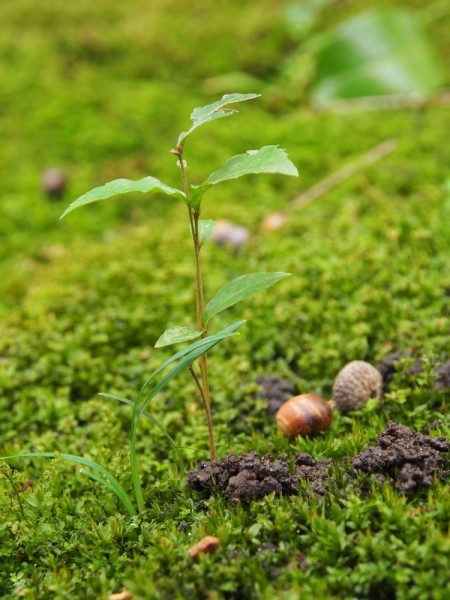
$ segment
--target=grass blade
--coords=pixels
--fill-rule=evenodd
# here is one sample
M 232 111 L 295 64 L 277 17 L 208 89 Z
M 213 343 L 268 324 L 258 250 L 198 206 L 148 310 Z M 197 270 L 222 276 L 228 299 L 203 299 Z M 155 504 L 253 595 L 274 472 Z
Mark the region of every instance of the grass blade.
M 78 456 L 69 454 L 54 452 L 33 452 L 29 453 L 23 453 L 11 456 L 0 457 L 0 460 L 9 460 L 17 458 L 60 458 L 64 460 L 85 466 L 92 470 L 89 475 L 83 468 L 81 472 L 93 479 L 92 474 L 97 478 L 94 480 L 104 485 L 114 493 L 119 499 L 131 515 L 137 514 L 135 509 L 128 495 L 114 475 L 113 475 L 103 467 L 94 461 Z

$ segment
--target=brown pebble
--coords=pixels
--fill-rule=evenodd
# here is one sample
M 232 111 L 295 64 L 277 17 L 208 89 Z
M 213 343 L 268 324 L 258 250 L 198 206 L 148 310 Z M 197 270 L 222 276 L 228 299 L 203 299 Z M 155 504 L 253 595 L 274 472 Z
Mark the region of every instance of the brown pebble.
M 199 542 L 190 548 L 188 552 L 191 557 L 195 558 L 202 554 L 207 554 L 214 553 L 220 545 L 220 542 L 218 538 L 213 536 L 206 536 Z

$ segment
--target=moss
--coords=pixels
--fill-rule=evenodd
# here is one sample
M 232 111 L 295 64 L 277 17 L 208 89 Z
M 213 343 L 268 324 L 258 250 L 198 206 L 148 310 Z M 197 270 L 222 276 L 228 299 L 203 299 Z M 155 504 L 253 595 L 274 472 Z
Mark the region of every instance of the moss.
M 249 318 L 240 335 L 211 351 L 211 376 L 219 453 L 256 451 L 291 456 L 299 452 L 336 459 L 333 496 L 319 500 L 306 485 L 295 498 L 273 498 L 232 509 L 220 494 L 206 501 L 185 488 L 177 456 L 157 429 L 144 425 L 138 440 L 148 510 L 139 517 L 124 516 L 114 497 L 63 462 L 14 461 L 13 469 L 2 465 L 0 515 L 0 588 L 6 597 L 103 598 L 125 586 L 138 598 L 442 598 L 446 584 L 449 547 L 446 536 L 449 490 L 440 483 L 407 499 L 387 484 L 372 484 L 360 474 L 357 485 L 348 478 L 351 458 L 372 444 L 388 419 L 448 436 L 447 391 L 433 389 L 433 363 L 448 357 L 450 275 L 448 269 L 449 204 L 447 191 L 449 113 L 443 106 L 421 110 L 339 115 L 313 113 L 297 99 L 308 90 L 293 91 L 279 84 L 282 64 L 291 54 L 293 43 L 279 18 L 280 3 L 224 2 L 205 7 L 205 3 L 141 2 L 79 2 L 76 8 L 53 0 L 36 10 L 28 0 L 0 4 L 3 37 L 0 43 L 2 88 L 2 190 L 0 310 L 0 394 L 2 455 L 35 449 L 79 453 L 110 467 L 129 491 L 128 458 L 129 409 L 96 396 L 102 390 L 133 397 L 151 371 L 169 356 L 169 350 L 153 350 L 154 342 L 168 323 L 188 325 L 193 319 L 192 263 L 184 206 L 158 198 L 130 197 L 78 211 L 59 224 L 58 218 L 67 200 L 108 179 L 152 175 L 177 186 L 177 173 L 168 151 L 194 107 L 210 100 L 205 79 L 238 70 L 260 78 L 264 97 L 237 117 L 201 130 L 185 150 L 192 172 L 204 177 L 234 153 L 265 144 L 280 143 L 300 170 L 301 178 L 249 177 L 211 191 L 205 202 L 205 218 L 228 218 L 250 229 L 249 245 L 236 255 L 209 244 L 203 249 L 207 297 L 237 274 L 261 270 L 288 270 L 294 276 L 216 320 L 217 330 L 240 318 Z M 428 366 L 421 374 L 407 375 L 408 363 L 397 374 L 383 403 L 348 416 L 337 415 L 330 429 L 317 438 L 288 440 L 280 435 L 254 390 L 257 375 L 286 377 L 300 391 L 329 395 L 334 377 L 344 363 L 355 358 L 378 364 L 387 353 L 408 348 Z M 181 374 L 150 407 L 184 451 L 188 467 L 207 457 L 206 427 L 191 379 Z M 297 194 L 389 137 L 397 139 L 398 150 L 299 211 L 293 211 L 282 230 L 267 234 L 259 226 L 267 212 L 287 210 Z M 66 200 L 60 204 L 47 200 L 40 190 L 40 171 L 54 163 L 65 169 L 71 179 Z M 186 550 L 206 533 L 220 537 L 221 550 L 194 563 Z M 363 6 L 360 1 L 329 8 L 317 28 Z M 448 48 L 442 18 L 430 23 L 434 40 L 446 61 Z

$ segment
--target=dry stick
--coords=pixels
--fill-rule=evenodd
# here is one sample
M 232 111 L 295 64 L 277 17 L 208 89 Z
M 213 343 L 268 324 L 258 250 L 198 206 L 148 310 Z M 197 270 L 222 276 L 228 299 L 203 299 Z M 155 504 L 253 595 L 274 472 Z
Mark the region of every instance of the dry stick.
M 324 106 L 315 107 L 318 112 L 328 112 L 342 114 L 358 112 L 383 111 L 414 109 L 432 106 L 445 106 L 450 104 L 450 89 L 445 89 L 432 95 L 416 94 L 395 94 L 376 96 L 361 97 L 349 99 L 336 99 Z
M 307 204 L 321 196 L 347 179 L 348 179 L 364 168 L 370 165 L 391 153 L 397 148 L 397 141 L 390 139 L 375 147 L 370 150 L 355 161 L 346 165 L 319 182 L 300 195 L 292 201 L 292 208 L 295 209 L 303 208 Z

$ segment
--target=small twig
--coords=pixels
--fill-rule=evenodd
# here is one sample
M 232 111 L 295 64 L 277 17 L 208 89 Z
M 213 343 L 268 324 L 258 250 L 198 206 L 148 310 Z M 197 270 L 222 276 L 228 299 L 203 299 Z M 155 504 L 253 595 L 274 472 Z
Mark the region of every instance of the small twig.
M 397 142 L 391 139 L 385 141 L 381 144 L 373 148 L 353 162 L 349 163 L 340 169 L 319 182 L 300 195 L 292 201 L 292 207 L 295 209 L 303 208 L 307 204 L 321 196 L 344 181 L 348 179 L 364 168 L 370 165 L 391 153 L 397 148 Z
M 341 114 L 358 112 L 385 111 L 409 109 L 414 109 L 429 106 L 444 106 L 450 104 L 450 90 L 446 89 L 439 92 L 432 94 L 413 93 L 407 94 L 393 94 L 377 96 L 372 96 L 344 99 L 336 99 L 323 106 L 317 106 L 314 108 L 320 112 L 329 112 Z

